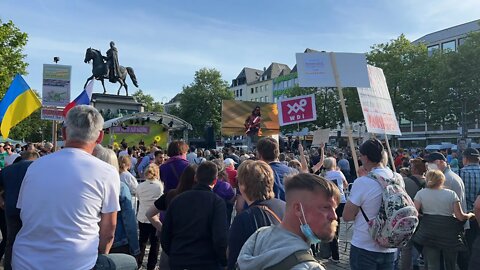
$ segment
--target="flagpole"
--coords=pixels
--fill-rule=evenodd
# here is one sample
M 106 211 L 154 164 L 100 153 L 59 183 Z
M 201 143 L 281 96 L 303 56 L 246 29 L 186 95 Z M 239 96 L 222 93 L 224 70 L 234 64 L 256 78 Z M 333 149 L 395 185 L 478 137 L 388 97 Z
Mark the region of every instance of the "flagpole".
M 58 121 L 54 120 L 52 126 L 52 142 L 54 151 L 56 151 L 57 145 L 57 122 Z

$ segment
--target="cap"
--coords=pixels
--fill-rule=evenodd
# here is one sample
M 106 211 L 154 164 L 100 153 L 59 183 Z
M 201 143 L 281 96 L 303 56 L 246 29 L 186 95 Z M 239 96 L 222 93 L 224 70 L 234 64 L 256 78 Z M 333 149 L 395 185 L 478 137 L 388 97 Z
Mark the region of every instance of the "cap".
M 231 165 L 233 165 L 238 164 L 231 158 L 227 158 L 224 160 L 224 164 L 228 166 Z
M 432 162 L 437 160 L 446 161 L 446 160 L 445 156 L 442 153 L 438 152 L 434 152 L 426 156 L 426 161 L 428 162 Z
M 4 143 L 0 143 L 0 147 L 4 147 L 5 144 Z
M 467 157 L 476 158 L 480 158 L 480 154 L 479 151 L 473 148 L 468 148 L 464 150 L 463 155 L 463 156 Z

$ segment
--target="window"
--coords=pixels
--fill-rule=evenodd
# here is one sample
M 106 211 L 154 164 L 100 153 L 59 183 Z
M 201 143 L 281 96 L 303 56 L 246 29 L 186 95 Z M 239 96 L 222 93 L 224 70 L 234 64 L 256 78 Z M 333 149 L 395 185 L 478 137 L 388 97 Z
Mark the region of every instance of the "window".
M 254 88 L 251 88 L 251 94 L 255 93 L 254 92 Z
M 255 87 L 255 93 L 258 93 L 258 87 Z
M 274 103 L 277 103 L 278 99 L 278 97 L 274 97 Z
M 266 101 L 264 102 L 268 102 L 268 96 L 265 96 L 264 100 Z
M 240 89 L 239 92 L 239 96 L 242 96 L 242 89 Z
M 260 97 L 260 102 L 263 102 L 263 97 Z
M 433 54 L 434 52 L 440 48 L 438 44 L 436 45 L 428 46 L 427 48 L 428 56 L 434 55 Z
M 443 52 L 456 51 L 456 44 L 455 40 L 453 40 L 446 42 L 442 43 L 442 50 Z
M 240 96 L 239 95 L 239 90 L 236 90 L 236 97 Z

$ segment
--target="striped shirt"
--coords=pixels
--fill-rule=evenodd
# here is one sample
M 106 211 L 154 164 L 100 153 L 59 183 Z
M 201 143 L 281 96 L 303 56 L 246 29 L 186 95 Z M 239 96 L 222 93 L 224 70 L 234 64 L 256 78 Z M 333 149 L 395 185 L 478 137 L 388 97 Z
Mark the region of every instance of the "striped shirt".
M 480 192 L 480 164 L 469 164 L 465 166 L 460 170 L 460 176 L 465 184 L 465 188 L 467 208 L 469 211 L 474 209 L 474 203 L 478 193 Z

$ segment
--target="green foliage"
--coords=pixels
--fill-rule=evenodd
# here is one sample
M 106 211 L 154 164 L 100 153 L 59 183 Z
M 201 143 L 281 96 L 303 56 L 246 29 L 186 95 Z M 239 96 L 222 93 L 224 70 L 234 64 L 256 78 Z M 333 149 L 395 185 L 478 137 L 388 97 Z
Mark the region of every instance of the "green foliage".
M 16 73 L 26 74 L 26 68 L 28 64 L 24 62 L 25 54 L 23 54 L 23 49 L 27 42 L 28 37 L 26 33 L 22 32 L 10 21 L 3 24 L 0 18 L 0 97 L 3 97 Z
M 142 103 L 144 106 L 144 111 L 149 112 L 163 112 L 163 105 L 159 102 L 154 100 L 154 98 L 149 94 L 144 93 L 141 89 L 138 89 L 132 96 L 134 97 L 136 101 Z
M 233 92 L 228 91 L 229 84 L 222 79 L 220 72 L 215 69 L 203 68 L 195 72 L 194 82 L 189 85 L 184 87 L 182 92 L 179 97 L 180 105 L 179 111 L 171 113 L 180 117 L 192 125 L 194 137 L 203 137 L 206 124 L 207 121 L 212 121 L 216 136 L 220 135 L 221 118 L 222 100 L 234 100 Z

